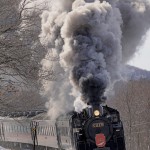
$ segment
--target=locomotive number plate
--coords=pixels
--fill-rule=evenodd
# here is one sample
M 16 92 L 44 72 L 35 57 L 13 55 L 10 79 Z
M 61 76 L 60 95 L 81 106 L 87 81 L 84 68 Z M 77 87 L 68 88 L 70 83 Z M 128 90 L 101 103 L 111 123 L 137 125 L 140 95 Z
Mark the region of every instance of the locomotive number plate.
M 102 122 L 98 123 L 94 123 L 92 124 L 93 128 L 95 128 L 104 127 L 104 123 Z

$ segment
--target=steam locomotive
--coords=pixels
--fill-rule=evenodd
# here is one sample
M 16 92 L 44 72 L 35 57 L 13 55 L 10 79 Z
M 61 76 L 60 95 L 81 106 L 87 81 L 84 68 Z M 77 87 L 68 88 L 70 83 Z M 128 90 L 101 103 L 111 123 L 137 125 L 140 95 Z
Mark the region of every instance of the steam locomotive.
M 125 150 L 125 141 L 124 134 L 123 125 L 120 119 L 119 112 L 116 110 L 107 106 L 104 106 L 100 104 L 93 104 L 85 109 L 80 113 L 74 112 L 74 111 L 67 114 L 59 116 L 56 121 L 49 120 L 45 118 L 46 119 L 40 119 L 44 117 L 36 117 L 38 116 L 28 119 L 4 119 L 0 120 L 0 145 L 9 148 L 17 150 L 27 149 L 46 150 L 56 149 L 63 150 L 73 149 L 78 150 Z
M 61 149 L 66 149 L 70 147 L 70 146 L 77 150 L 125 150 L 125 141 L 124 134 L 123 125 L 120 119 L 119 112 L 116 110 L 107 106 L 103 106 L 95 104 L 83 110 L 80 114 L 76 113 L 68 114 L 64 119 L 64 116 L 59 117 L 57 121 L 57 125 L 59 132 L 59 140 L 61 144 Z M 70 145 L 67 145 L 67 138 L 72 140 Z

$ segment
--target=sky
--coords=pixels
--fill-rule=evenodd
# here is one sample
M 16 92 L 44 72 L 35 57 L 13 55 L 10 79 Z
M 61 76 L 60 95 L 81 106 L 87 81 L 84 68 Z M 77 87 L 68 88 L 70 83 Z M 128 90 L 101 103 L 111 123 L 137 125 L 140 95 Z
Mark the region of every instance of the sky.
M 150 29 L 149 31 L 144 39 L 143 45 L 140 46 L 139 50 L 135 55 L 132 60 L 127 64 L 129 64 L 133 66 L 137 66 L 136 67 L 150 71 Z

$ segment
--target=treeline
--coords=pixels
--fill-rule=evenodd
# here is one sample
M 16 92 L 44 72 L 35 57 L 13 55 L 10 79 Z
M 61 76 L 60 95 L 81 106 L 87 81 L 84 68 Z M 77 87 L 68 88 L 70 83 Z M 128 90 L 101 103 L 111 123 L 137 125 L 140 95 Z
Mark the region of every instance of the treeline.
M 145 79 L 142 79 L 138 80 L 131 80 L 127 82 L 120 81 L 120 82 L 116 84 L 115 89 L 115 95 L 111 96 L 109 102 L 108 100 L 109 105 L 116 107 L 120 112 L 124 124 L 126 140 L 126 144 L 127 150 L 149 150 L 150 148 L 150 114 L 150 91 L 149 93 L 150 85 L 150 80 Z

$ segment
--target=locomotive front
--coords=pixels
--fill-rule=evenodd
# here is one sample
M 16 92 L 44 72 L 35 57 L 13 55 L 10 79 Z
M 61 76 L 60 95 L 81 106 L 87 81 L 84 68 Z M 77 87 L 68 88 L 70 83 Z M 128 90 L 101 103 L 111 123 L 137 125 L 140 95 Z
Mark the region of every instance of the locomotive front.
M 91 145 L 95 144 L 98 146 L 96 147 L 101 147 L 101 148 L 106 146 L 106 144 L 110 139 L 113 133 L 113 128 L 111 122 L 107 119 L 101 116 L 99 110 L 94 110 L 94 115 L 87 120 L 84 125 L 84 131 L 86 138 L 89 143 L 94 143 Z
M 104 150 L 125 150 L 124 136 L 122 123 L 121 123 L 118 111 L 109 107 L 100 105 L 101 104 L 93 104 L 95 105 L 90 105 L 88 108 L 84 109 L 81 113 L 76 115 L 73 120 L 73 139 L 75 139 L 74 144 L 75 149 L 78 150 Z

